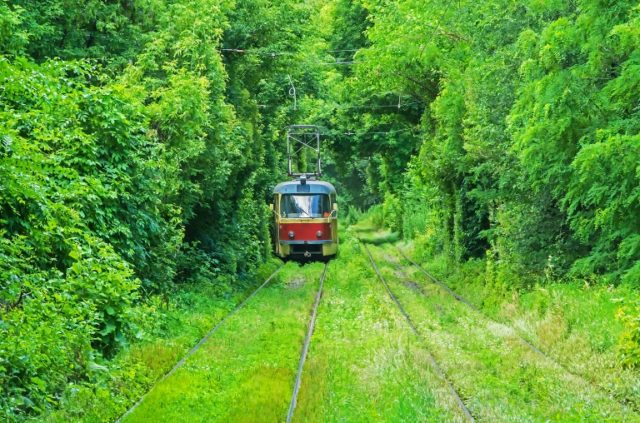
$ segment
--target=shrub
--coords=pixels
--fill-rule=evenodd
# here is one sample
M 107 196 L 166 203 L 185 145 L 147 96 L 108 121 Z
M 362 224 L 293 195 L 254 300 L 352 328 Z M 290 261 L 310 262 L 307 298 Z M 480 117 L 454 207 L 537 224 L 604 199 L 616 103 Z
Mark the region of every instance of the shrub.
M 636 367 L 640 366 L 640 300 L 637 300 L 625 306 L 621 307 L 618 313 L 618 318 L 624 323 L 625 329 L 619 343 L 623 363 L 628 366 L 632 367 Z
M 403 213 L 401 200 L 395 195 L 391 193 L 387 192 L 384 199 L 383 207 L 384 225 L 393 231 L 401 233 L 403 228 L 402 225 Z
M 365 220 L 369 220 L 375 228 L 381 228 L 385 226 L 383 206 L 381 205 L 375 205 L 369 208 L 365 214 Z
M 89 236 L 69 241 L 73 244 L 70 255 L 73 262 L 66 272 L 55 269 L 26 271 L 13 261 L 3 261 L 0 265 L 0 278 L 19 281 L 20 285 L 11 302 L 7 302 L 6 294 L 0 312 L 0 407 L 7 416 L 42 411 L 50 404 L 68 383 L 83 380 L 90 371 L 99 352 L 109 355 L 125 342 L 125 333 L 128 329 L 130 307 L 135 299 L 139 281 L 133 277 L 131 269 L 107 244 Z M 0 244 L 0 257 L 21 249 L 24 258 L 30 252 L 20 240 L 12 245 L 4 239 Z

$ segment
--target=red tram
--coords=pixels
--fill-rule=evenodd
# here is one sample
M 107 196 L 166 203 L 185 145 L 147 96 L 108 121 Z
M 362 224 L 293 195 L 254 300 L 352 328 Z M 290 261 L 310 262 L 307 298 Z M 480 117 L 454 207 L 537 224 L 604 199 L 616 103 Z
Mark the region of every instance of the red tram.
M 318 180 L 322 175 L 320 140 L 320 131 L 316 125 L 291 125 L 287 132 L 287 147 L 288 175 L 296 179 L 278 184 L 273 191 L 273 202 L 271 206 L 274 216 L 273 235 L 274 253 L 282 258 L 315 258 L 327 260 L 337 255 L 338 247 L 338 227 L 336 190 L 332 184 Z M 310 152 L 316 165 L 312 172 L 305 171 L 300 159 L 305 156 L 310 159 Z M 294 171 L 294 161 L 298 163 L 298 172 Z
M 315 258 L 327 260 L 336 256 L 338 249 L 338 227 L 336 193 L 334 186 L 327 182 L 315 180 L 308 180 L 306 175 L 301 175 L 297 180 L 281 183 L 276 186 L 273 192 L 273 202 L 271 206 L 275 217 L 273 238 L 275 254 L 283 258 Z

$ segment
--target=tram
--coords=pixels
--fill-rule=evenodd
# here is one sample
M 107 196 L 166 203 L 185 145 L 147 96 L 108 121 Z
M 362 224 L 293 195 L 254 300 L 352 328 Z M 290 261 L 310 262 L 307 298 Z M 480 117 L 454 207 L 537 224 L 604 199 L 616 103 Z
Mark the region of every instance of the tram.
M 338 254 L 338 209 L 336 191 L 333 185 L 319 179 L 322 174 L 320 156 L 320 137 L 318 127 L 310 125 L 295 125 L 290 127 L 287 133 L 288 175 L 294 179 L 280 183 L 273 189 L 273 202 L 270 206 L 274 216 L 272 236 L 275 254 L 282 258 L 329 260 Z M 292 163 L 294 156 L 304 149 L 311 149 L 316 156 L 315 172 L 293 172 Z M 302 146 L 296 149 L 297 144 Z
M 309 180 L 303 175 L 299 179 L 278 184 L 273 191 L 274 229 L 274 246 L 275 254 L 283 258 L 309 258 L 328 259 L 336 256 L 338 249 L 338 227 L 336 193 L 334 186 L 327 182 L 315 180 Z

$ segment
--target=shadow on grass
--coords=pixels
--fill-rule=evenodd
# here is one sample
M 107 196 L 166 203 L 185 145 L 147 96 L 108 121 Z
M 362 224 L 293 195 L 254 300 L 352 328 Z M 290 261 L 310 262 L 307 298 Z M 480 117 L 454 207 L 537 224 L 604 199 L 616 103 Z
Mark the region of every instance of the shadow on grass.
M 399 234 L 395 232 L 379 232 L 368 235 L 362 236 L 362 232 L 358 232 L 358 238 L 364 243 L 378 246 L 389 243 L 395 243 L 399 241 Z
M 369 226 L 353 225 L 349 227 L 354 231 L 359 234 L 368 234 L 381 231 L 379 230 L 381 229 L 374 226 Z

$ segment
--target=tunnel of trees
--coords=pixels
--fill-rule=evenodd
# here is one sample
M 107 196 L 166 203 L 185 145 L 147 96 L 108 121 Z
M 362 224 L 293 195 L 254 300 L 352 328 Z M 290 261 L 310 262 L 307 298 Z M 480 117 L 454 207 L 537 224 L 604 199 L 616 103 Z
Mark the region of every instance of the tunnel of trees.
M 0 5 L 0 408 L 8 419 L 38 414 L 56 405 L 69 383 L 94 383 L 103 363 L 140 337 L 141 305 L 155 298 L 169 299 L 183 285 L 195 282 L 215 283 L 221 293 L 232 290 L 270 256 L 268 199 L 274 185 L 286 177 L 284 134 L 288 125 L 305 122 L 322 127 L 327 177 L 339 188 L 342 218 L 378 205 L 386 226 L 423 246 L 425 254 L 444 254 L 454 263 L 483 261 L 487 284 L 523 290 L 538 282 L 581 279 L 589 283 L 640 285 L 640 8 L 635 0 L 528 1 L 336 0 L 327 1 L 205 0 L 1 0 Z M 624 304 L 625 338 L 621 340 L 622 359 L 631 366 L 640 363 L 640 304 Z

